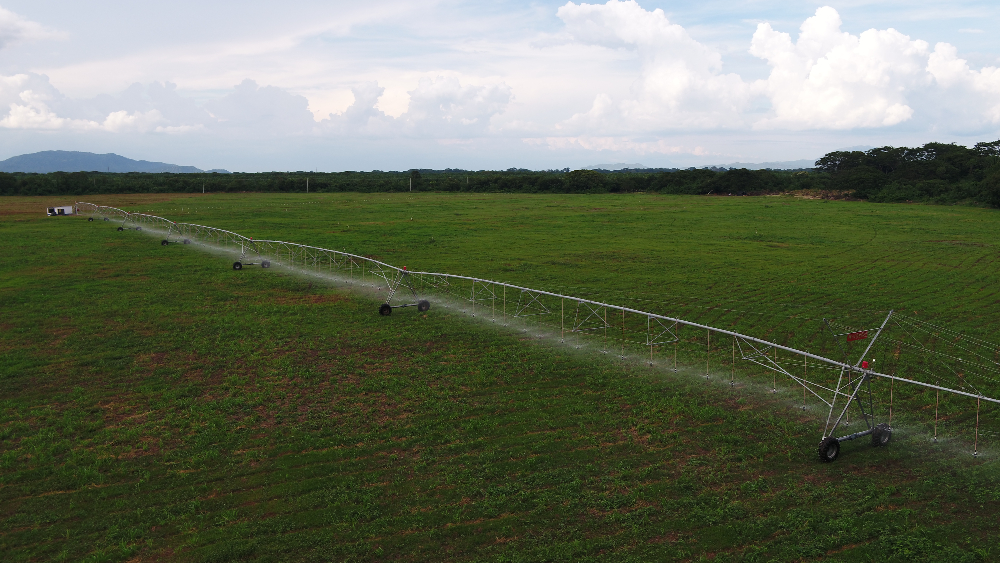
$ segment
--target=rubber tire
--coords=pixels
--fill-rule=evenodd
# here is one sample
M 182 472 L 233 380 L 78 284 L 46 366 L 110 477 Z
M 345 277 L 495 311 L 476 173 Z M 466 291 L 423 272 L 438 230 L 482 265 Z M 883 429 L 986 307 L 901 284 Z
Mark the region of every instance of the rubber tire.
M 828 463 L 835 461 L 839 455 L 840 449 L 839 441 L 835 437 L 831 436 L 821 440 L 817 451 L 820 459 L 820 461 Z
M 892 429 L 887 423 L 879 423 L 874 429 L 871 435 L 871 443 L 873 447 L 879 447 L 887 445 L 891 439 Z
M 417 310 L 420 312 L 425 312 L 429 310 L 430 306 L 430 302 L 426 300 L 422 300 L 418 302 L 417 306 Z
M 91 218 L 88 218 L 88 222 L 92 222 L 94 221 L 93 217 L 89 217 Z
M 167 246 L 169 243 L 169 241 L 165 239 L 161 241 L 161 245 L 163 246 Z
M 267 260 L 263 260 L 260 265 L 261 265 L 262 268 L 269 268 L 270 266 L 270 262 Z
M 117 231 L 123 231 L 124 229 L 124 227 L 119 226 L 117 229 Z
M 388 304 L 382 304 L 379 309 L 379 314 L 382 316 L 390 316 L 392 313 L 392 307 Z
M 142 228 L 141 226 L 138 226 L 134 229 L 141 232 Z
M 243 266 L 241 262 L 237 261 L 233 263 L 233 270 L 241 270 Z
M 102 221 L 108 221 L 110 220 L 106 217 L 102 219 L 104 220 Z
M 188 239 L 184 239 L 182 243 L 186 245 L 191 243 L 192 242 Z

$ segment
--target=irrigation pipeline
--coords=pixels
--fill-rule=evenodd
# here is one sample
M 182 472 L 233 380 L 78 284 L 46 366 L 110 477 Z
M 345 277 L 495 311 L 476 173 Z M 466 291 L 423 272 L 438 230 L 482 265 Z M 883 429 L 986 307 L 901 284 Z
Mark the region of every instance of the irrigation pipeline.
M 428 301 L 418 301 L 416 281 L 428 290 L 442 291 L 470 302 L 473 308 L 487 306 L 492 301 L 495 315 L 495 304 L 502 291 L 505 319 L 507 315 L 507 291 L 514 291 L 518 298 L 514 318 L 559 313 L 562 332 L 565 337 L 565 302 L 575 305 L 579 317 L 580 306 L 587 308 L 585 321 L 574 320 L 569 332 L 578 333 L 588 330 L 618 331 L 617 320 L 608 321 L 609 311 L 621 318 L 622 354 L 624 358 L 625 314 L 645 317 L 647 326 L 645 346 L 664 345 L 679 342 L 678 328 L 687 327 L 705 331 L 709 338 L 707 352 L 711 353 L 711 333 L 733 338 L 734 358 L 739 347 L 741 359 L 751 361 L 790 378 L 830 408 L 824 439 L 836 429 L 852 403 L 860 402 L 864 384 L 875 378 L 882 378 L 988 402 L 1000 404 L 1000 400 L 986 395 L 975 389 L 971 392 L 874 370 L 864 359 L 894 314 L 890 312 L 878 329 L 869 329 L 873 334 L 864 353 L 853 364 L 847 357 L 842 361 L 734 331 L 629 307 L 481 278 L 436 272 L 413 271 L 364 256 L 341 251 L 277 240 L 258 240 L 229 231 L 201 225 L 174 222 L 160 217 L 77 201 L 77 212 L 103 217 L 105 221 L 122 220 L 118 230 L 131 229 L 140 230 L 145 225 L 167 231 L 167 239 L 162 243 L 197 241 L 239 247 L 241 260 L 234 263 L 234 270 L 246 265 L 271 266 L 271 260 L 280 265 L 321 269 L 325 267 L 365 279 L 379 279 L 390 290 L 380 312 L 390 315 L 393 308 L 416 306 L 423 311 Z M 789 372 L 769 352 L 781 351 L 818 362 L 841 373 L 836 385 L 824 385 Z M 407 296 L 400 289 L 409 289 L 416 303 L 391 304 Z M 869 430 L 840 438 L 849 440 L 876 431 L 870 423 Z M 454 291 L 462 283 L 471 285 L 471 295 Z M 838 398 L 846 398 L 846 404 L 835 419 Z M 558 300 L 562 312 L 554 311 L 554 301 L 544 303 L 543 299 Z M 861 406 L 866 422 L 873 406 L 869 397 L 869 414 Z M 988 371 L 996 371 L 1000 364 L 991 361 Z M 848 334 L 862 334 L 868 339 L 868 330 Z M 595 319 L 589 327 L 583 328 L 591 318 Z M 830 400 L 820 395 L 825 392 Z

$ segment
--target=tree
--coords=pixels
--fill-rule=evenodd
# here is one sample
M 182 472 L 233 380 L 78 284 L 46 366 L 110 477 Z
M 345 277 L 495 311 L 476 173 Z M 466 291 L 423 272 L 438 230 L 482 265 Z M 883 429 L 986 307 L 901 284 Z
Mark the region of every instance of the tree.
M 779 186 L 779 181 L 776 175 L 769 170 L 761 170 L 751 171 L 743 167 L 742 169 L 734 169 L 718 174 L 704 186 L 708 192 L 723 194 L 729 193 L 736 194 L 747 193 L 751 194 L 767 192 Z
M 408 189 L 415 190 L 419 190 L 422 185 L 422 176 L 419 170 L 415 169 L 410 170 L 410 174 L 408 186 Z
M 864 163 L 878 169 L 884 174 L 891 174 L 899 168 L 905 165 L 906 148 L 897 148 L 889 146 L 870 149 L 865 154 Z
M 982 191 L 981 199 L 992 207 L 996 208 L 1000 208 L 1000 170 L 995 170 L 990 174 L 979 184 Z
M 883 187 L 890 183 L 889 178 L 875 168 L 867 166 L 860 166 L 846 171 L 836 176 L 832 184 L 833 189 L 853 190 L 852 196 L 864 199 L 869 199 L 875 196 L 881 191 Z
M 834 174 L 855 168 L 863 165 L 865 160 L 865 153 L 860 151 L 834 151 L 826 155 L 815 162 L 816 168 L 825 171 L 829 173 Z
M 973 149 L 979 156 L 986 157 L 1000 157 L 1000 140 L 996 141 L 990 142 L 981 142 L 976 144 Z
M 563 179 L 564 187 L 568 193 L 588 193 L 601 192 L 605 191 L 605 175 L 599 172 L 592 170 L 576 170 L 565 174 Z

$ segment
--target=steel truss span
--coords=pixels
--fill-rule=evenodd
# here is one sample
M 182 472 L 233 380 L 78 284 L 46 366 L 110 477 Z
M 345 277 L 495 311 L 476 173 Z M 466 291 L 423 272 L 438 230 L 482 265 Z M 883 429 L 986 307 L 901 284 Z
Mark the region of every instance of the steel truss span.
M 690 346 L 692 330 L 705 336 L 705 378 L 718 377 L 719 367 L 727 363 L 726 347 L 731 347 L 732 386 L 737 360 L 753 363 L 774 374 L 774 392 L 778 374 L 802 388 L 804 409 L 807 397 L 820 402 L 826 414 L 818 455 L 823 462 L 837 459 L 841 443 L 870 435 L 873 446 L 883 446 L 891 439 L 892 396 L 896 384 L 909 384 L 936 394 L 939 405 L 941 392 L 976 400 L 976 433 L 974 455 L 978 455 L 979 415 L 981 403 L 1000 403 L 998 399 L 980 389 L 971 374 L 988 383 L 1000 383 L 1000 369 L 996 346 L 890 311 L 878 325 L 867 329 L 838 326 L 833 320 L 823 319 L 823 330 L 837 345 L 838 359 L 734 331 L 657 313 L 488 279 L 434 272 L 412 271 L 368 257 L 330 249 L 276 240 L 257 240 L 233 232 L 206 226 L 174 222 L 158 217 L 78 201 L 76 213 L 121 222 L 117 230 L 146 228 L 166 234 L 160 244 L 195 243 L 240 251 L 232 269 L 255 264 L 267 269 L 276 266 L 332 276 L 347 283 L 368 287 L 385 296 L 378 312 L 386 317 L 398 308 L 415 307 L 423 313 L 431 308 L 428 297 L 451 302 L 473 316 L 528 332 L 534 330 L 540 338 L 558 334 L 561 341 L 600 349 L 604 353 L 626 358 L 648 353 L 644 361 L 676 370 L 678 347 Z M 892 370 L 876 370 L 872 354 L 876 344 L 892 348 L 897 359 L 904 348 L 922 358 L 912 363 L 896 362 Z M 871 384 L 876 381 L 889 381 L 888 422 L 878 422 L 876 412 L 886 401 L 876 401 Z M 861 430 L 837 436 L 838 430 L 851 425 L 850 412 L 860 413 Z M 949 351 L 934 350 L 926 344 L 928 340 L 961 343 Z M 938 426 L 937 407 L 935 411 L 935 440 Z M 853 342 L 860 342 L 864 349 L 852 348 Z

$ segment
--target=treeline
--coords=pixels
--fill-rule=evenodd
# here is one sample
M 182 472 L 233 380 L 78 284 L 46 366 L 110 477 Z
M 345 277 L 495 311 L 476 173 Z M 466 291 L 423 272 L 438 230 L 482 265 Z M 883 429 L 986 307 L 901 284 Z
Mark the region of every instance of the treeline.
M 0 173 L 0 195 L 78 195 L 116 193 L 162 193 L 307 192 L 402 192 L 411 191 L 456 192 L 579 193 L 615 193 L 654 192 L 670 194 L 703 194 L 714 193 L 759 194 L 817 187 L 822 181 L 817 175 L 805 172 L 704 169 L 642 171 L 533 171 L 518 169 L 503 171 L 470 171 L 450 170 L 415 170 L 403 172 L 344 172 L 338 173 L 288 172 L 213 174 L 185 173 L 118 173 L 88 172 L 40 174 Z
M 494 192 L 527 193 L 633 193 L 751 195 L 817 190 L 878 202 L 916 202 L 984 204 L 1000 208 L 1000 140 L 969 148 L 953 144 L 930 143 L 919 148 L 880 147 L 866 151 L 833 151 L 817 161 L 814 169 L 793 171 L 730 169 L 678 169 L 605 171 L 581 170 L 528 171 L 520 168 L 501 171 L 427 170 L 323 173 L 307 172 L 229 173 L 112 173 L 90 172 L 37 174 L 0 173 L 0 195 L 75 195 L 123 193 L 351 192 Z
M 978 203 L 1000 208 L 1000 141 L 978 143 L 971 148 L 953 144 L 929 143 L 920 148 L 894 147 L 881 147 L 865 151 L 841 151 L 829 153 L 817 161 L 815 170 L 826 176 L 829 187 L 836 190 L 850 190 L 854 197 L 879 202 L 894 202 L 917 201 L 940 203 Z

